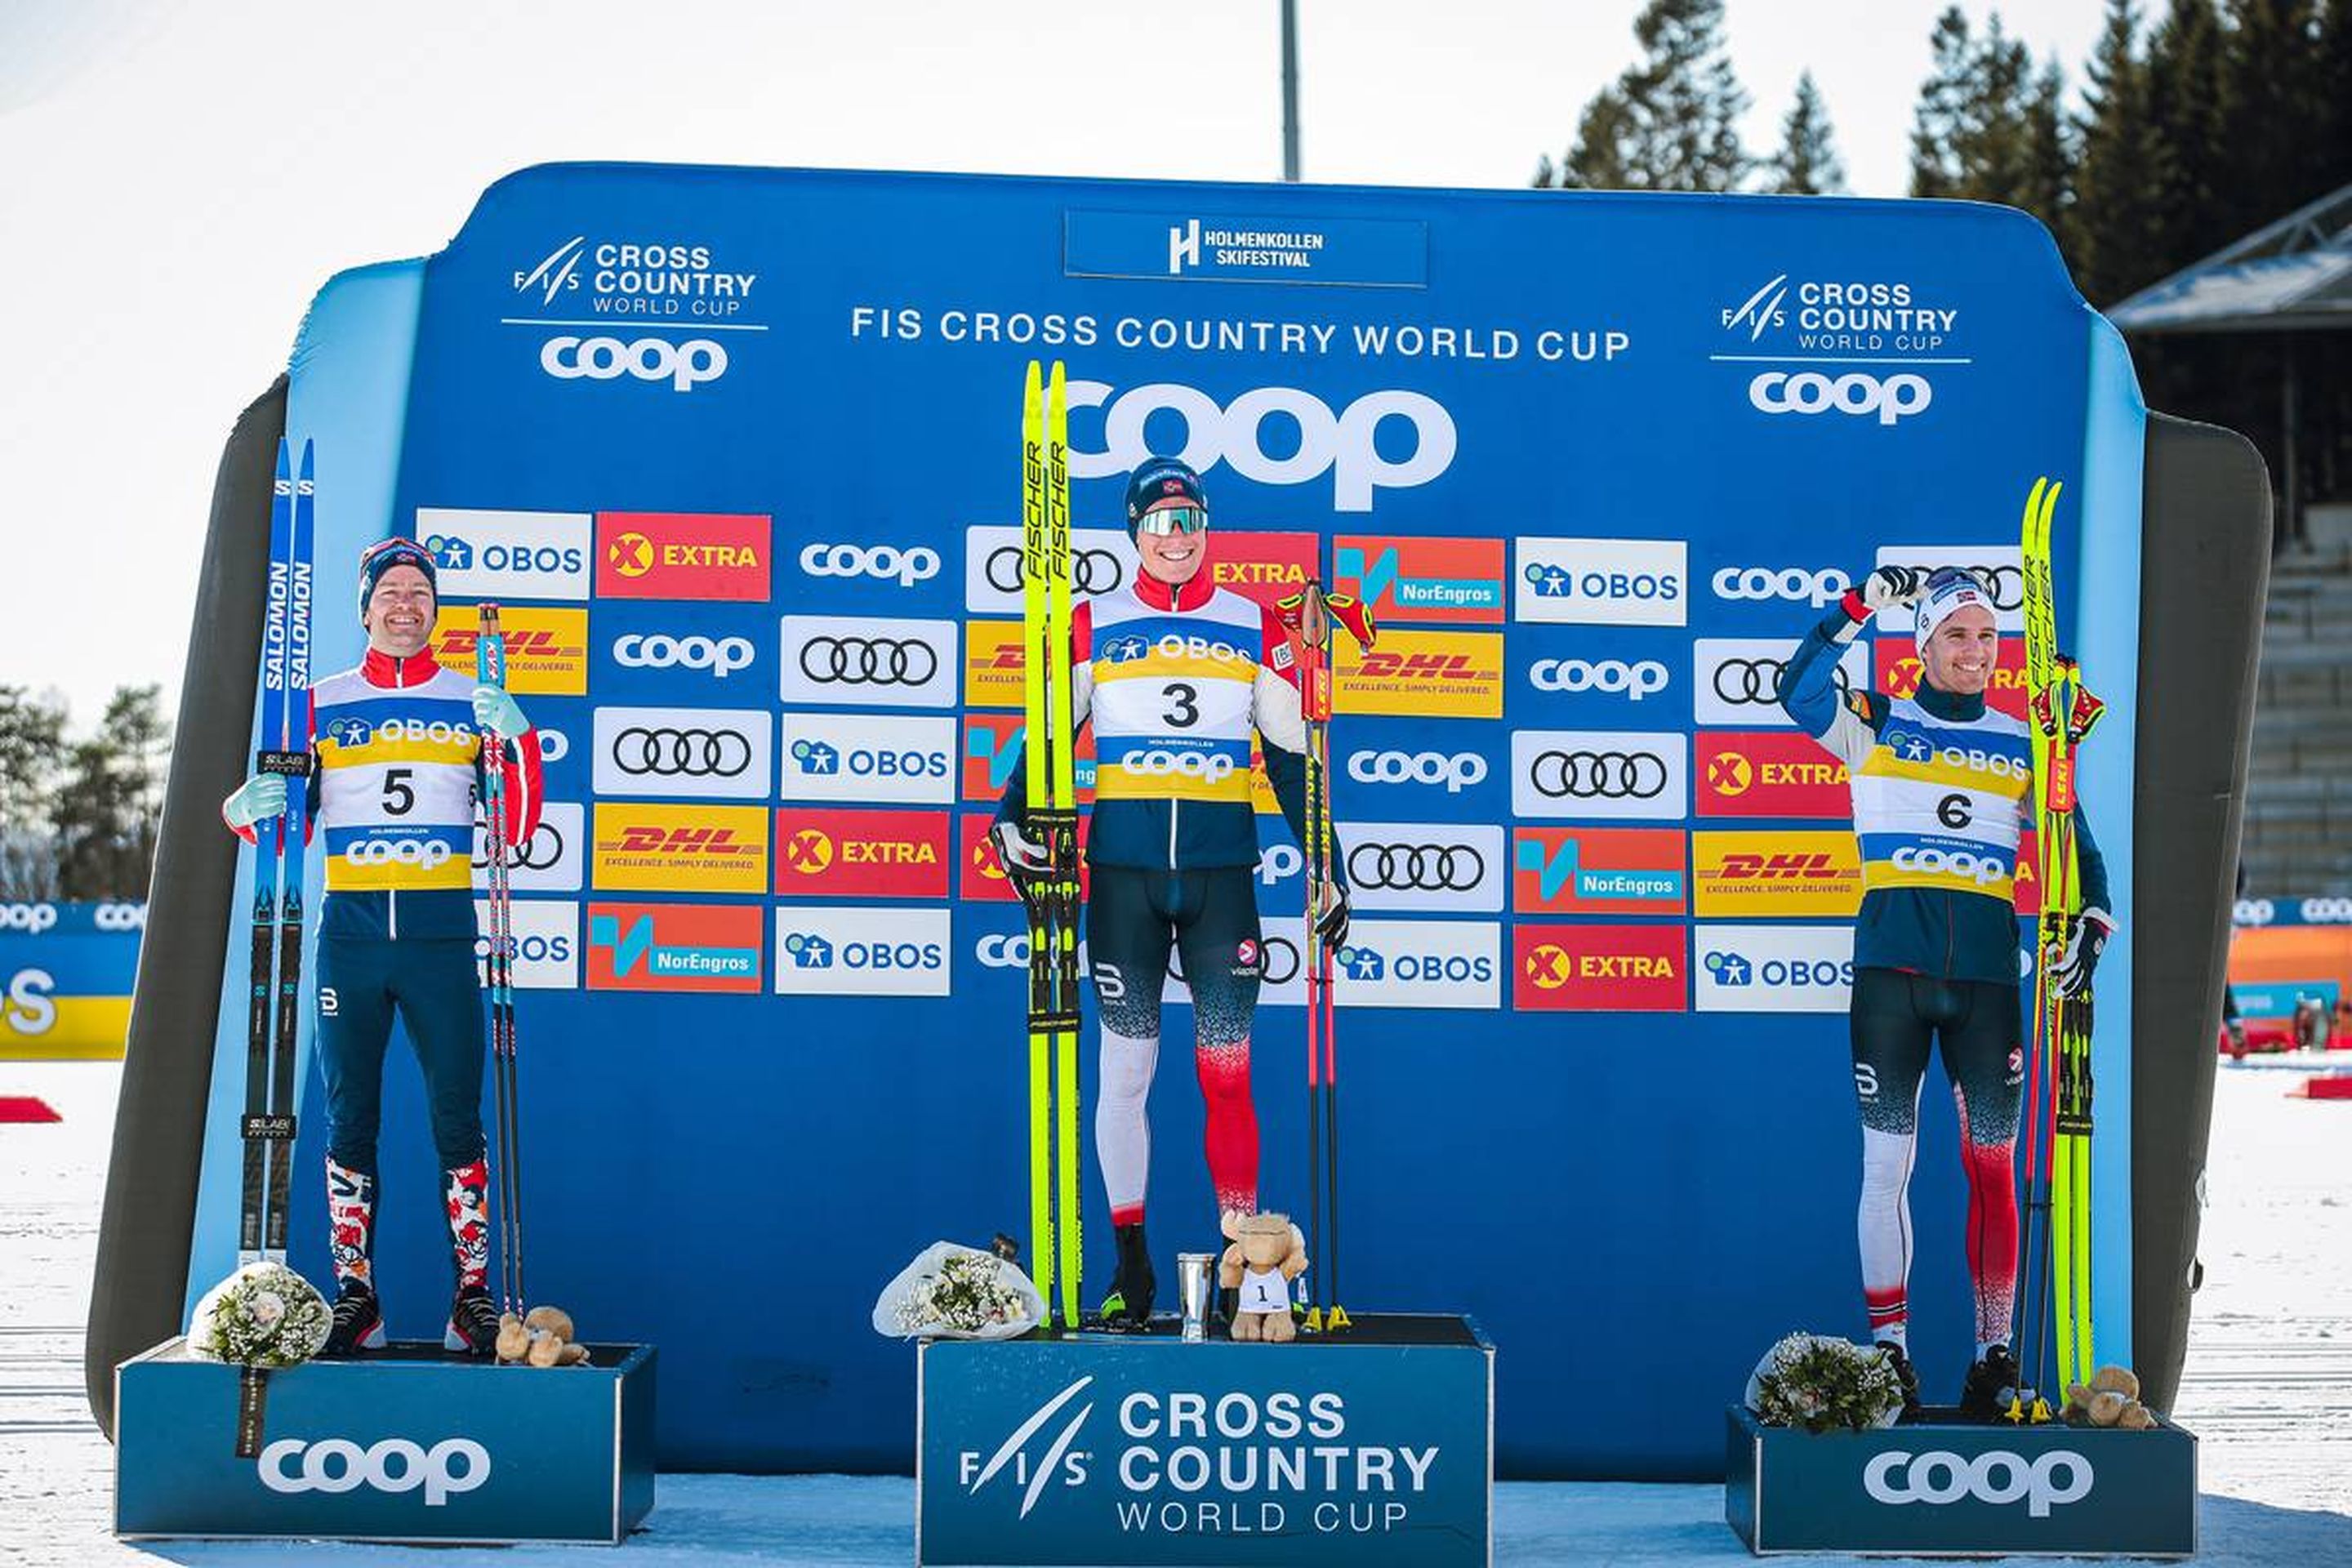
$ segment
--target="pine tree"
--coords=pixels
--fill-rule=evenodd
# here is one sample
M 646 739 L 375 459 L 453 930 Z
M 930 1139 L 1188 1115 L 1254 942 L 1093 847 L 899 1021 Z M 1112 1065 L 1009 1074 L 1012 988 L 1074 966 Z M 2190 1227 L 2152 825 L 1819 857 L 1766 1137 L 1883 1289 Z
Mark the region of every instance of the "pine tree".
M 2319 33 L 2314 66 L 2314 85 L 2317 115 L 2308 153 L 2315 183 L 2321 192 L 2333 191 L 2352 181 L 2352 0 L 2323 0 L 2318 24 Z
M 2164 275 L 2168 267 L 2158 252 L 2157 142 L 2149 116 L 2147 68 L 2137 51 L 2138 18 L 2132 0 L 2109 0 L 2105 29 L 2087 68 L 2086 110 L 2079 123 L 2079 157 L 2075 172 L 2074 269 L 2077 285 L 2095 306 L 2115 303 Z
M 170 752 L 170 728 L 161 714 L 158 686 L 118 688 L 95 734 L 69 748 L 54 811 L 58 893 L 63 898 L 89 900 L 142 900 L 147 896 L 160 818 L 160 792 Z
M 1580 117 L 1576 142 L 1558 172 L 1561 185 L 1570 187 L 1716 192 L 1736 190 L 1751 167 L 1737 127 L 1748 104 L 1722 44 L 1723 0 L 1650 0 L 1633 26 L 1645 58 L 1589 102 Z
M 1914 113 L 1913 195 L 1963 198 L 2015 205 L 2041 218 L 2065 245 L 2071 201 L 2072 137 L 2063 109 L 2064 79 L 2054 59 L 2037 73 L 2028 45 L 2007 35 L 1996 12 L 1980 39 L 1972 37 L 1966 18 L 1955 5 L 1940 16 L 1931 40 L 1934 63 Z
M 1822 195 L 1842 193 L 1845 188 L 1844 168 L 1835 151 L 1826 108 L 1809 70 L 1801 74 L 1791 109 L 1783 122 L 1781 150 L 1770 163 L 1771 179 L 1766 189 L 1777 195 Z
M 0 900 L 15 902 L 54 899 L 58 892 L 53 814 L 58 779 L 64 766 L 65 705 L 54 695 L 37 697 L 22 687 L 0 685 Z
M 2223 215 L 2222 191 L 2234 175 L 2224 139 L 2221 105 L 2222 38 L 2212 0 L 2171 0 L 2168 14 L 2151 36 L 2147 64 L 2148 117 L 2154 143 L 2156 181 L 2154 258 L 2159 277 L 2208 254 L 2238 236 Z
M 2324 172 L 2312 167 L 2310 138 L 2319 121 L 2319 41 L 2312 0 L 2227 0 L 2228 25 L 2222 33 L 2221 111 L 2221 136 L 2234 176 L 2220 186 L 2221 225 L 2233 237 L 2262 226 L 2332 189 Z
M 1975 51 L 1967 18 L 1956 4 L 1940 15 L 1931 36 L 1932 70 L 1921 89 L 1912 135 L 1912 196 L 1945 197 L 1958 195 L 1966 175 L 1960 163 L 1960 149 L 1967 129 L 1967 111 L 1972 94 L 1971 79 Z

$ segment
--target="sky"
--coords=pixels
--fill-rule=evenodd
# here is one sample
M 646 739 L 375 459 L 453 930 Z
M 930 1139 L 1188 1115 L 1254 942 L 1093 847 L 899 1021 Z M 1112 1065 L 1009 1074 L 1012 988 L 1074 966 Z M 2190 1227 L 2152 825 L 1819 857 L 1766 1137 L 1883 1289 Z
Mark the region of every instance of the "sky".
M 214 473 L 232 422 L 282 369 L 310 298 L 337 269 L 438 250 L 492 180 L 535 162 L 593 159 L 1249 181 L 1281 177 L 1277 0 L 1062 0 L 719 4 L 713 0 L 304 5 L 284 0 L 0 0 L 0 331 L 14 373 L 0 379 L 1 684 L 61 691 L 85 726 L 118 684 L 159 680 L 175 704 Z M 1307 182 L 1516 188 L 1570 142 L 1582 104 L 1635 58 L 1631 0 L 1298 0 L 1302 175 Z M 1770 151 L 1801 70 L 1813 71 L 1857 195 L 1903 195 L 1912 110 L 1941 0 L 1727 0 L 1727 36 L 1737 74 L 1755 102 L 1745 131 L 1751 152 Z M 2078 80 L 2100 25 L 2101 0 L 2036 0 L 2010 7 L 2008 28 Z M 1979 26 L 1994 6 L 1961 6 Z

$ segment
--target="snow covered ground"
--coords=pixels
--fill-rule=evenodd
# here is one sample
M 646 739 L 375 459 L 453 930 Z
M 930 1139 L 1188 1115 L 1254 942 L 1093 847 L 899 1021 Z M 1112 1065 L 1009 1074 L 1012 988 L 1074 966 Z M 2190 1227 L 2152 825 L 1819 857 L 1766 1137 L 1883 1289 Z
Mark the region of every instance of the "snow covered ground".
M 190 1542 L 129 1547 L 110 1538 L 111 1450 L 91 1423 L 83 1394 L 81 1339 L 119 1068 L 112 1063 L 0 1063 L 0 1094 L 37 1094 L 64 1113 L 61 1124 L 0 1126 L 0 1563 L 289 1565 L 331 1560 L 358 1568 L 396 1563 L 441 1568 L 527 1564 L 561 1557 L 691 1568 L 759 1564 L 904 1564 L 912 1561 L 912 1482 L 891 1479 L 665 1477 L 648 1525 L 616 1560 L 595 1549 L 434 1550 Z M 2202 1254 L 2206 1270 L 2177 1418 L 2200 1436 L 2202 1563 L 2316 1568 L 2352 1563 L 2352 1104 L 2287 1098 L 2307 1064 L 2273 1059 L 2223 1068 L 2217 1100 Z M 1497 1491 L 1496 1561 L 1507 1563 L 1680 1564 L 1748 1560 L 1724 1521 L 1719 1487 L 1507 1483 Z

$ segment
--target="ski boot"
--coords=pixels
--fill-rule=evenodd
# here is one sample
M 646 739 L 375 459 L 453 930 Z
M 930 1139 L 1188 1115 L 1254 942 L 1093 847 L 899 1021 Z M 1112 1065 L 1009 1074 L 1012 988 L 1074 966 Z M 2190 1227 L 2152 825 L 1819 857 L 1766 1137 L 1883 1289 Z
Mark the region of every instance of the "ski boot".
M 345 1281 L 333 1303 L 331 1333 L 319 1354 L 329 1358 L 347 1356 L 362 1351 L 380 1350 L 386 1344 L 386 1332 L 376 1294 L 366 1285 Z
M 1901 1419 L 1908 1419 L 1916 1415 L 1921 1407 L 1918 1378 L 1903 1345 L 1892 1340 L 1879 1340 L 1874 1347 L 1889 1357 L 1902 1393 Z
M 460 1288 L 454 1299 L 443 1343 L 446 1350 L 477 1357 L 488 1356 L 496 1350 L 501 1324 L 499 1310 L 486 1288 L 478 1285 Z
M 383 1348 L 387 1339 L 379 1303 L 373 1287 L 372 1259 L 376 1185 L 374 1175 L 341 1166 L 330 1156 L 325 1163 L 331 1236 L 331 1257 L 337 1282 L 331 1333 L 320 1354 L 332 1358 Z
M 1111 1288 L 1101 1302 L 1099 1314 L 1104 1328 L 1120 1331 L 1139 1331 L 1148 1329 L 1156 1291 L 1156 1283 L 1141 1221 L 1115 1226 L 1118 1260 Z
M 2009 1346 L 1997 1344 L 1990 1348 L 1969 1372 L 1958 1404 L 1963 1419 L 1989 1423 L 2007 1415 L 2019 1391 L 2020 1371 Z
M 486 1159 L 478 1157 L 467 1164 L 445 1172 L 445 1204 L 457 1288 L 444 1340 L 445 1349 L 478 1356 L 488 1356 L 496 1350 L 501 1317 L 487 1289 L 488 1238 L 488 1174 Z

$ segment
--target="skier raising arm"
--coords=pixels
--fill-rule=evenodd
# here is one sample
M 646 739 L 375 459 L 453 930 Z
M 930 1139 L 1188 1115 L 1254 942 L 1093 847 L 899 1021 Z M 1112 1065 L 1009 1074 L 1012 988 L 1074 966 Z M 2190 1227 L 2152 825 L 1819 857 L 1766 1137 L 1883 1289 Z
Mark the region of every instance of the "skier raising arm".
M 1106 1321 L 1135 1326 L 1148 1322 L 1155 1285 L 1142 1224 L 1150 1152 L 1146 1104 L 1159 1054 L 1160 1002 L 1172 944 L 1194 998 L 1196 1073 L 1206 1102 L 1206 1157 L 1220 1211 L 1256 1210 L 1259 1140 L 1250 1086 L 1250 1031 L 1264 970 L 1264 944 L 1253 879 L 1259 855 L 1250 777 L 1251 731 L 1257 731 L 1274 794 L 1294 837 L 1306 844 L 1305 729 L 1295 651 L 1271 611 L 1215 584 L 1208 573 L 1207 503 L 1198 474 L 1174 458 L 1151 458 L 1130 476 L 1127 514 L 1143 571 L 1131 585 L 1078 605 L 1072 616 L 1072 681 L 1075 726 L 1094 725 L 1097 754 L 1096 800 L 1086 858 L 1091 869 L 1086 928 L 1101 1025 L 1096 1139 L 1118 1243 L 1118 1268 L 1102 1310 Z M 1048 868 L 1045 847 L 1026 833 L 1025 773 L 1016 766 L 991 836 L 1006 873 L 1021 886 Z M 1334 849 L 1334 882 L 1314 892 L 1312 908 L 1325 941 L 1337 948 L 1348 931 L 1349 902 Z
M 499 1317 L 487 1289 L 488 1175 L 480 1107 L 486 1033 L 473 946 L 478 936 L 470 874 L 484 727 L 509 742 L 501 761 L 512 842 L 521 844 L 536 826 L 541 802 L 539 740 L 509 694 L 441 667 L 426 650 L 437 608 L 435 561 L 423 545 L 397 537 L 370 547 L 360 558 L 359 608 L 370 646 L 360 667 L 324 678 L 311 688 L 310 818 L 325 835 L 325 894 L 318 947 L 318 1048 L 325 1079 L 330 1128 L 326 1165 L 331 1249 L 338 1286 L 328 1355 L 381 1347 L 385 1336 L 372 1269 L 382 1068 L 395 1010 L 404 1022 L 425 1074 L 457 1287 L 444 1342 L 449 1349 L 486 1355 L 494 1345 Z M 225 801 L 224 818 L 247 841 L 286 807 L 285 776 L 257 773 Z
M 1858 1226 L 1865 1305 L 1874 1339 L 1891 1348 L 1909 1407 L 1917 1405 L 1917 1381 L 1907 1358 L 1908 1183 L 1916 1146 L 1917 1104 L 1931 1045 L 1939 1045 L 1958 1107 L 1969 1196 L 1967 1244 L 1976 1301 L 1977 1360 L 1963 1386 L 1963 1410 L 1987 1419 L 2004 1407 L 2019 1376 L 2010 1342 L 2018 1244 L 2014 1162 L 2024 1068 L 2015 885 L 2021 833 L 2032 810 L 2032 751 L 2025 723 L 1988 708 L 1985 697 L 2000 647 L 1990 593 L 1967 571 L 1879 566 L 1828 612 L 1789 658 L 1779 694 L 1787 715 L 1847 767 L 1865 890 L 1856 920 L 1850 1033 L 1864 1145 Z M 1839 689 L 1839 658 L 1874 615 L 1910 605 L 1922 676 L 1913 698 Z M 2074 814 L 2084 908 L 2059 973 L 2068 994 L 2086 988 L 2101 951 L 2115 931 L 2104 863 L 2078 805 Z

